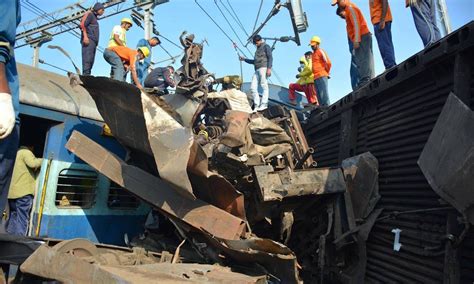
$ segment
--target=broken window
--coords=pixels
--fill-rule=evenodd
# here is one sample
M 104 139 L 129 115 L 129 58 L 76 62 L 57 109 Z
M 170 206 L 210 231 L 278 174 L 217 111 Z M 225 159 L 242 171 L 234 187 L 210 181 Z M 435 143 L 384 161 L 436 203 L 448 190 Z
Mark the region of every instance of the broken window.
M 96 171 L 77 169 L 63 169 L 59 174 L 55 200 L 55 205 L 60 208 L 71 207 L 90 208 L 94 206 L 98 181 L 98 175 Z
M 140 201 L 133 195 L 117 184 L 111 181 L 109 191 L 107 202 L 108 207 L 112 209 L 135 209 L 140 205 Z

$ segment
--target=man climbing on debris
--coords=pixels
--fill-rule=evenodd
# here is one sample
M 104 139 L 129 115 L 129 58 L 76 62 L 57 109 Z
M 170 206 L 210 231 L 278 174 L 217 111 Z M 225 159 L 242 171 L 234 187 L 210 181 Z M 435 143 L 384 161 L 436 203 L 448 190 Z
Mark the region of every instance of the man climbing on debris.
M 8 234 L 24 236 L 27 234 L 30 212 L 32 207 L 34 191 L 35 191 L 35 176 L 37 171 L 41 166 L 43 159 L 41 158 L 36 158 L 33 152 L 33 146 L 27 147 L 20 147 L 17 153 L 11 184 L 8 196 L 10 211 L 7 227 Z
M 320 49 L 321 39 L 317 36 L 313 36 L 309 44 L 313 50 L 312 59 L 312 68 L 314 79 L 314 84 L 318 101 L 321 106 L 327 106 L 330 104 L 328 90 L 328 80 L 332 64 L 326 52 L 321 48 Z
M 168 87 L 174 88 L 176 85 L 174 78 L 174 66 L 168 66 L 166 67 L 159 67 L 154 69 L 147 75 L 145 81 L 144 79 L 144 84 L 145 88 L 149 88 L 153 89 L 164 94 L 168 94 Z
M 351 57 L 350 74 L 351 84 L 352 90 L 356 90 L 360 78 L 354 56 L 353 48 L 353 44 L 350 38 L 348 36 L 349 53 L 350 51 Z M 344 20 L 346 19 L 345 11 L 341 7 L 337 7 L 336 14 Z
M 95 3 L 92 10 L 86 12 L 82 18 L 80 23 L 81 35 L 82 57 L 82 65 L 83 75 L 90 75 L 94 63 L 95 57 L 96 52 L 99 40 L 99 28 L 98 17 L 104 14 L 104 5 L 101 3 Z
M 336 5 L 345 11 L 347 33 L 353 44 L 353 51 L 355 62 L 357 66 L 360 79 L 357 86 L 359 88 L 369 82 L 374 76 L 374 63 L 372 47 L 372 37 L 364 17 L 360 9 L 355 4 L 348 0 L 332 0 L 331 5 Z
M 410 7 L 413 17 L 416 28 L 420 36 L 425 47 L 432 44 L 441 38 L 441 35 L 438 27 L 436 23 L 436 9 L 435 5 L 434 0 L 406 0 L 406 7 Z
M 257 48 L 253 59 L 248 59 L 240 56 L 240 60 L 245 62 L 249 64 L 254 64 L 255 72 L 252 78 L 251 87 L 250 87 L 254 102 L 254 111 L 261 111 L 265 110 L 268 106 L 269 89 L 268 85 L 267 78 L 271 76 L 272 62 L 273 62 L 272 51 L 271 47 L 267 44 L 265 42 L 260 35 L 255 35 L 253 38 L 253 42 Z M 258 91 L 258 85 L 260 85 L 263 91 L 261 100 Z
M 146 47 L 140 47 L 137 51 L 124 46 L 115 46 L 110 48 L 105 49 L 104 54 L 104 58 L 108 63 L 112 65 L 113 79 L 120 81 L 125 81 L 125 72 L 128 68 L 131 72 L 132 79 L 136 86 L 140 89 L 144 88 L 138 79 L 136 68 L 136 64 L 137 60 L 141 60 L 149 56 L 149 49 Z
M 378 45 L 380 53 L 382 57 L 385 68 L 388 69 L 396 65 L 394 48 L 392 39 L 391 26 L 392 20 L 392 16 L 388 0 L 369 0 L 369 5 L 372 24 L 374 25 L 374 33 L 377 40 Z
M 161 44 L 161 42 L 158 37 L 155 36 L 147 40 L 148 39 L 142 39 L 138 42 L 136 47 L 137 49 L 141 47 L 146 47 L 150 50 L 150 55 L 143 60 L 141 61 L 137 61 L 137 64 L 136 68 L 138 77 L 141 84 L 144 85 L 145 79 L 146 78 L 148 74 L 148 70 L 151 66 L 152 48 L 160 44 Z
M 120 25 L 116 25 L 113 29 L 109 39 L 108 47 L 121 46 L 127 46 L 126 32 L 133 26 L 133 23 L 131 19 L 127 18 L 123 18 Z
M 312 70 L 312 53 L 313 52 L 309 51 L 304 54 L 304 56 L 300 58 L 300 68 L 299 66 L 300 73 L 296 75 L 298 79 L 296 83 L 290 83 L 289 88 L 289 94 L 290 104 L 296 105 L 296 98 L 295 91 L 304 92 L 306 96 L 309 105 L 318 105 L 318 102 L 314 85 L 314 78 Z
M 0 115 L 0 214 L 0 233 L 4 233 L 3 220 L 3 213 L 6 206 L 8 193 L 14 164 L 19 142 L 19 130 L 20 126 L 19 113 L 19 84 L 15 58 L 13 51 L 15 43 L 16 29 L 21 20 L 20 2 L 13 0 L 4 0 L 0 2 Z M 2 270 L 0 268 L 0 275 Z

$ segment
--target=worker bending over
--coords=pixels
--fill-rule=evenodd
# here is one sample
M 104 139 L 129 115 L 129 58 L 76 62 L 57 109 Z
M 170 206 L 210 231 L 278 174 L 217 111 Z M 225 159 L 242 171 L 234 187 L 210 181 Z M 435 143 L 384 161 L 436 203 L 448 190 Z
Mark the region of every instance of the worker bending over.
M 374 64 L 371 35 L 364 17 L 360 9 L 349 0 L 332 0 L 332 5 L 336 5 L 345 11 L 347 33 L 353 44 L 354 59 L 357 66 L 360 79 L 357 86 L 359 88 L 370 81 L 374 76 Z
M 308 102 L 307 104 L 318 105 L 318 102 L 314 85 L 314 78 L 312 70 L 312 64 L 311 60 L 312 56 L 312 52 L 308 51 L 310 52 L 306 52 L 304 56 L 300 58 L 300 73 L 296 75 L 298 79 L 296 83 L 289 83 L 289 94 L 290 104 L 295 105 L 297 104 L 296 101 L 295 91 L 304 92 Z
M 6 230 L 9 234 L 25 236 L 27 233 L 30 214 L 32 206 L 35 189 L 36 180 L 35 179 L 37 170 L 40 168 L 43 160 L 42 158 L 36 158 L 33 152 L 33 146 L 28 147 L 22 147 L 18 150 L 14 167 L 12 179 L 8 197 L 10 212 Z
M 138 78 L 136 70 L 136 62 L 149 56 L 149 49 L 146 47 L 140 47 L 137 51 L 124 46 L 116 46 L 105 49 L 104 54 L 104 58 L 112 67 L 113 79 L 120 81 L 125 81 L 125 73 L 128 68 L 131 72 L 132 79 L 136 86 L 140 89 L 144 88 L 143 87 Z
M 374 33 L 377 40 L 378 45 L 380 53 L 382 57 L 385 68 L 388 69 L 396 65 L 394 48 L 392 39 L 391 26 L 392 20 L 392 16 L 388 0 L 369 0 L 369 5 L 370 11 L 371 21 L 374 27 Z
M 309 46 L 310 45 L 313 51 L 312 58 L 312 68 L 314 79 L 314 84 L 318 101 L 321 106 L 327 106 L 330 104 L 328 90 L 328 80 L 332 64 L 326 52 L 321 48 L 320 49 L 321 39 L 317 36 L 312 36 Z
M 144 81 L 145 88 L 152 88 L 165 94 L 168 94 L 168 87 L 174 88 L 176 84 L 174 78 L 174 67 L 170 66 L 165 67 L 159 67 L 154 69 L 149 73 Z
M 144 85 L 145 78 L 147 77 L 148 73 L 148 69 L 150 68 L 151 64 L 152 52 L 152 48 L 160 44 L 161 44 L 161 42 L 158 37 L 155 36 L 147 40 L 148 39 L 142 39 L 138 41 L 136 48 L 138 49 L 141 47 L 146 47 L 149 49 L 150 53 L 145 59 L 141 61 L 137 61 L 137 65 L 136 67 L 138 78 L 141 84 Z
M 240 56 L 240 60 L 250 64 L 254 65 L 255 72 L 252 78 L 251 87 L 250 87 L 254 102 L 254 111 L 261 111 L 265 110 L 268 106 L 269 89 L 268 85 L 267 78 L 271 76 L 272 62 L 273 62 L 272 51 L 271 47 L 267 44 L 265 42 L 260 35 L 255 35 L 253 38 L 253 44 L 255 44 L 257 48 L 253 59 L 248 59 Z M 261 100 L 258 91 L 258 85 L 260 85 L 263 91 Z
M 99 28 L 98 17 L 104 14 L 104 5 L 101 3 L 95 3 L 91 11 L 86 12 L 82 18 L 80 23 L 81 35 L 82 57 L 82 63 L 83 75 L 90 75 L 95 60 L 95 56 L 99 40 Z

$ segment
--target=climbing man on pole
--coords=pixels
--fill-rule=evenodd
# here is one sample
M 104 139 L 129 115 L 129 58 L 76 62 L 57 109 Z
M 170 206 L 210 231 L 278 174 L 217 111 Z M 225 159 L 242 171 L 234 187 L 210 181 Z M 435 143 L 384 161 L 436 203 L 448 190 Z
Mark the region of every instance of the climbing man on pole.
M 262 111 L 267 109 L 268 105 L 269 89 L 268 85 L 267 78 L 271 76 L 271 71 L 273 59 L 272 55 L 272 51 L 271 47 L 267 44 L 265 42 L 260 35 L 255 35 L 252 39 L 257 48 L 253 59 L 248 59 L 244 57 L 240 56 L 240 60 L 250 64 L 254 65 L 255 72 L 252 78 L 251 87 L 250 87 L 254 102 L 254 111 Z M 258 91 L 258 85 L 260 85 L 263 91 L 261 100 Z
M 104 14 L 104 5 L 101 3 L 95 3 L 92 10 L 86 12 L 82 18 L 80 23 L 81 35 L 82 57 L 82 63 L 83 75 L 91 75 L 91 71 L 95 60 L 95 56 L 99 40 L 99 28 L 98 17 Z

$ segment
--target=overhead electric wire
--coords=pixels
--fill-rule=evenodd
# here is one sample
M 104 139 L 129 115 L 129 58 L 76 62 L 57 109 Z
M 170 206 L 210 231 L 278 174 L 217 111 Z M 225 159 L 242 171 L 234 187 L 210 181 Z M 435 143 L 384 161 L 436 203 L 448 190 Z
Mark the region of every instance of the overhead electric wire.
M 230 3 L 229 0 L 227 0 L 227 2 L 231 10 L 230 12 L 229 10 L 224 3 L 220 0 L 221 3 L 226 10 L 231 16 L 238 25 L 246 35 L 248 37 L 249 35 L 245 28 L 240 20 L 240 19 Z
M 182 49 L 182 46 L 179 45 L 174 42 L 161 34 L 160 32 L 157 36 L 161 38 L 162 38 L 170 43 L 180 49 Z
M 232 44 L 236 44 L 235 43 L 232 39 L 220 26 L 210 15 L 198 2 L 199 1 L 195 0 L 195 2 L 198 6 L 209 18 L 219 29 L 232 43 Z M 242 54 L 246 54 L 236 45 L 235 46 Z
M 227 23 L 242 46 L 245 46 L 246 49 L 251 55 L 252 53 L 245 45 L 235 30 L 232 25 L 223 12 L 217 3 L 217 0 L 214 0 L 214 2 L 219 11 L 224 18 Z
M 252 31 L 253 34 L 255 31 L 256 25 L 259 18 L 260 13 L 263 5 L 263 0 L 261 0 L 259 8 L 254 24 Z

